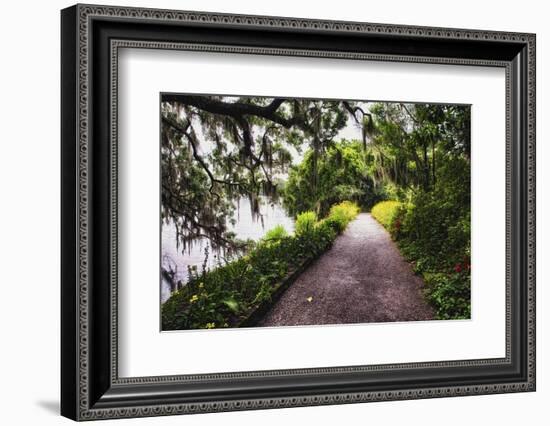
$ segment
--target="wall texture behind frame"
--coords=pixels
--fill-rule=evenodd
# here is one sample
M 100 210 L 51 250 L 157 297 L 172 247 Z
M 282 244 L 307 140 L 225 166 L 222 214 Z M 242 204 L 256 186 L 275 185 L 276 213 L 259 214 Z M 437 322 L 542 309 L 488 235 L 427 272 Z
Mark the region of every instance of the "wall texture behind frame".
M 59 10 L 73 2 L 56 0 L 48 2 L 12 2 L 2 10 L 6 20 L 1 28 L 3 55 L 0 139 L 2 143 L 0 162 L 3 201 L 0 213 L 0 240 L 1 278 L 0 316 L 3 336 L 0 370 L 2 376 L 3 418 L 5 424 L 69 424 L 68 420 L 58 416 L 59 386 L 59 62 Z M 544 286 L 550 279 L 550 267 L 546 259 L 550 258 L 550 226 L 541 219 L 550 216 L 550 196 L 541 189 L 550 186 L 550 170 L 545 164 L 550 155 L 550 147 L 544 141 L 550 139 L 550 131 L 544 127 L 542 117 L 550 116 L 550 95 L 546 76 L 550 75 L 550 30 L 547 26 L 545 4 L 537 0 L 480 2 L 473 0 L 449 3 L 442 9 L 440 2 L 393 0 L 385 2 L 298 2 L 291 0 L 268 2 L 209 0 L 112 1 L 104 0 L 106 4 L 344 20 L 533 32 L 537 33 L 538 81 L 538 189 L 538 303 L 538 389 L 535 393 L 323 407 L 179 417 L 107 421 L 101 424 L 166 424 L 215 425 L 220 423 L 246 425 L 277 425 L 282 423 L 327 425 L 337 423 L 355 424 L 372 423 L 420 425 L 475 425 L 481 417 L 499 425 L 544 424 L 550 392 L 550 374 L 548 346 L 550 331 L 550 293 Z

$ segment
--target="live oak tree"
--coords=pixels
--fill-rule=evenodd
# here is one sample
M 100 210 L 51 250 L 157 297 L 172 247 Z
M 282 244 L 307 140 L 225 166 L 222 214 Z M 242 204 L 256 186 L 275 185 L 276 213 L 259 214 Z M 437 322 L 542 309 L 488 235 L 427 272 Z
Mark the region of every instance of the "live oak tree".
M 311 148 L 313 169 L 310 183 L 313 189 L 317 187 L 317 164 L 320 157 L 333 142 L 336 135 L 345 125 L 350 114 L 354 114 L 355 104 L 343 101 L 325 101 L 312 99 L 206 96 L 163 94 L 161 109 L 162 123 L 161 129 L 162 145 L 161 154 L 162 168 L 162 218 L 175 224 L 179 243 L 185 248 L 200 238 L 208 238 L 214 247 L 235 250 L 243 246 L 227 229 L 234 217 L 235 201 L 244 196 L 249 197 L 254 215 L 259 213 L 260 196 L 267 196 L 274 200 L 278 197 L 278 180 L 287 172 L 292 160 L 292 152 L 301 152 L 304 146 Z

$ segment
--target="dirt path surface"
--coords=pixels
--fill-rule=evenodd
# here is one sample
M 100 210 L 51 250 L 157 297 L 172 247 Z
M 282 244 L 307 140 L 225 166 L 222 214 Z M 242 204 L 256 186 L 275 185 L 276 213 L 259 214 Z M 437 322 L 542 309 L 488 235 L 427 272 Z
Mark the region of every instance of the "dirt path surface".
M 336 239 L 330 250 L 325 253 L 296 280 L 260 322 L 259 326 L 277 326 L 333 324 L 423 320 L 433 319 L 433 311 L 426 303 L 421 293 L 424 281 L 414 274 L 409 264 L 405 261 L 387 232 L 370 214 L 363 213 L 350 223 L 344 233 Z

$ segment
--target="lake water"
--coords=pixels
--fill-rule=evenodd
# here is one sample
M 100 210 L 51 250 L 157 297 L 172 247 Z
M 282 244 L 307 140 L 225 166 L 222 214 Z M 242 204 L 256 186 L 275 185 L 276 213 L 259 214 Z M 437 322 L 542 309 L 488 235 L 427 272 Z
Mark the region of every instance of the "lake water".
M 260 239 L 271 229 L 278 225 L 282 225 L 289 233 L 294 232 L 294 220 L 288 216 L 283 207 L 277 203 L 270 203 L 268 199 L 264 198 L 260 210 L 260 216 L 252 215 L 250 201 L 245 196 L 237 203 L 236 218 L 236 224 L 228 229 L 236 233 L 238 239 L 251 239 L 256 241 Z M 187 248 L 184 253 L 181 246 L 177 248 L 175 226 L 171 223 L 167 224 L 162 223 L 161 258 L 162 265 L 165 269 L 175 271 L 175 280 L 184 282 L 188 281 L 188 266 L 196 266 L 200 272 L 205 259 L 205 248 L 210 245 L 207 239 L 200 240 L 194 243 L 191 248 Z M 163 277 L 161 283 L 161 301 L 164 302 L 170 297 L 171 291 L 170 283 Z M 220 260 L 217 253 L 210 250 L 207 265 L 208 269 L 213 269 L 219 264 Z

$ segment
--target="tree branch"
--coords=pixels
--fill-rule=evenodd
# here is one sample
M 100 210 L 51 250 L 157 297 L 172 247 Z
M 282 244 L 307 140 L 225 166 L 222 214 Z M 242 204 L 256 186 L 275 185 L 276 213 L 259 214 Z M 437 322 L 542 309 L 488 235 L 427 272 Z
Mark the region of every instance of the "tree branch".
M 176 121 L 169 118 L 163 115 L 162 120 L 180 133 L 187 138 L 191 145 L 194 159 L 198 162 L 201 167 L 207 174 L 211 182 L 211 185 L 209 190 L 211 193 L 219 198 L 221 196 L 214 192 L 213 189 L 215 183 L 223 184 L 230 186 L 243 187 L 243 184 L 239 182 L 233 182 L 220 179 L 216 178 L 209 168 L 204 160 L 198 152 L 197 143 L 195 139 L 194 134 L 190 134 L 187 130 L 191 127 L 189 122 L 185 127 Z
M 288 119 L 276 113 L 280 106 L 289 99 L 281 98 L 274 98 L 272 102 L 265 106 L 239 102 L 226 102 L 213 99 L 207 96 L 180 95 L 176 94 L 166 94 L 162 96 L 162 102 L 176 102 L 196 107 L 204 111 L 216 114 L 228 116 L 237 119 L 247 115 L 251 115 L 267 119 L 283 126 L 288 129 L 300 121 L 295 117 Z
M 416 117 L 412 114 L 406 106 L 405 104 L 401 103 L 400 106 L 406 111 L 408 115 L 415 124 L 418 124 L 419 122 Z

